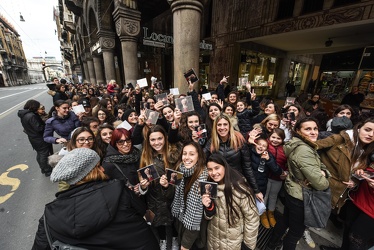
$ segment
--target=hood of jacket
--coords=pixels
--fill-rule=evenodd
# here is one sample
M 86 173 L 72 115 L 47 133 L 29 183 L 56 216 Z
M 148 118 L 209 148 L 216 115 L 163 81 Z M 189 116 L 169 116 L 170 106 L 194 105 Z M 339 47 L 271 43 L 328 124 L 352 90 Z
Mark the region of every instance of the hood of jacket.
M 19 118 L 20 116 L 21 120 L 25 115 L 29 113 L 33 113 L 33 114 L 35 113 L 31 111 L 26 109 L 22 109 L 24 110 L 19 110 L 17 114 Z
M 301 145 L 305 145 L 306 144 L 312 148 L 315 149 L 317 149 L 317 145 L 311 141 L 310 141 L 306 139 L 295 137 L 294 137 L 283 146 L 284 152 L 287 158 L 288 158 L 292 151 L 297 147 Z
M 117 212 L 120 199 L 124 186 L 124 182 L 117 180 L 112 180 L 108 181 L 102 181 L 86 183 L 56 194 L 57 199 L 45 206 L 45 215 L 48 225 L 51 230 L 53 236 L 53 232 L 71 238 L 83 238 L 91 235 L 101 230 L 109 224 L 113 219 Z

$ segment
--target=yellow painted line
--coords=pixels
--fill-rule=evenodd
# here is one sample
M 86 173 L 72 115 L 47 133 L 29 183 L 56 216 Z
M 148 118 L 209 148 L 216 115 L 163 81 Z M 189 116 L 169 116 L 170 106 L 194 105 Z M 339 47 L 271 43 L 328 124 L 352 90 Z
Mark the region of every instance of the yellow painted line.
M 0 204 L 4 203 L 4 202 L 10 198 L 19 187 L 21 183 L 21 181 L 17 178 L 8 177 L 9 172 L 10 172 L 16 169 L 20 169 L 22 171 L 28 169 L 28 166 L 24 164 L 18 164 L 20 165 L 16 165 L 10 168 L 0 175 L 0 185 L 5 186 L 10 186 L 11 188 L 11 192 L 3 196 L 0 196 Z

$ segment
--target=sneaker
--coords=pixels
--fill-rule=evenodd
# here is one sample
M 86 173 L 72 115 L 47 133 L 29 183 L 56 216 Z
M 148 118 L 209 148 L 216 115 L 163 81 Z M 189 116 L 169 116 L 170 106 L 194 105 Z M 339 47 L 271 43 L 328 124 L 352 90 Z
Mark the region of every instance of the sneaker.
M 160 244 L 160 250 L 167 250 L 166 240 L 160 240 L 159 246 Z
M 310 232 L 307 230 L 305 230 L 303 236 L 304 239 L 309 246 L 311 248 L 315 248 L 315 243 L 311 237 Z

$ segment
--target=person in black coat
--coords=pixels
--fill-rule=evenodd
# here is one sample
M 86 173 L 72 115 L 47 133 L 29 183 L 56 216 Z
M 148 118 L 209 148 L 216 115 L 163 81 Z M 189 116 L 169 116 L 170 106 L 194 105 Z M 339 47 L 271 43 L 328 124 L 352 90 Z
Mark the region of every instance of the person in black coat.
M 65 85 L 63 84 L 58 84 L 57 86 L 56 84 L 55 90 L 56 92 L 54 96 L 53 97 L 53 103 L 54 103 L 59 100 L 68 100 L 69 98 L 67 94 L 65 92 Z
M 37 113 L 40 107 L 40 103 L 37 101 L 32 99 L 28 100 L 24 106 L 24 109 L 18 111 L 18 116 L 20 117 L 23 128 L 25 133 L 26 133 L 33 148 L 37 153 L 36 159 L 38 163 L 42 173 L 46 176 L 50 176 L 52 169 L 48 162 L 48 157 L 52 151 L 52 144 L 45 142 L 43 138 L 44 128 L 45 130 L 45 124 L 41 118 Z
M 204 152 L 207 160 L 212 153 L 219 153 L 224 156 L 229 165 L 244 175 L 248 182 L 255 192 L 256 196 L 259 200 L 263 201 L 263 195 L 260 191 L 256 182 L 251 165 L 250 152 L 244 138 L 240 132 L 234 130 L 228 116 L 224 114 L 220 114 L 215 120 L 213 126 L 211 137 L 204 147 Z
M 145 204 L 133 191 L 128 188 L 123 180 L 108 180 L 100 164 L 100 157 L 95 151 L 85 148 L 78 148 L 71 151 L 62 158 L 53 170 L 51 177 L 51 182 L 65 181 L 71 185 L 69 189 L 56 194 L 56 199 L 45 206 L 44 216 L 40 219 L 32 250 L 41 250 L 50 249 L 58 241 L 73 246 L 92 250 L 131 249 L 145 249 L 155 250 L 160 248 L 149 227 L 143 218 L 146 210 Z M 49 245 L 48 237 L 54 244 Z

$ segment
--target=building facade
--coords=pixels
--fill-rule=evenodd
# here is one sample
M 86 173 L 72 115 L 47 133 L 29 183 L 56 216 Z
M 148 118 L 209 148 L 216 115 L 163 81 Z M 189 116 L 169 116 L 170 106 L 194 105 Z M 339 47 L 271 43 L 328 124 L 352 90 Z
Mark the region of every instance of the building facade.
M 58 26 L 63 56 L 70 64 L 72 75 L 81 76 L 83 80 L 96 84 L 105 83 L 114 78 L 120 83 L 134 83 L 137 79 L 154 76 L 161 80 L 165 88 L 178 87 L 183 92 L 188 88 L 183 73 L 192 68 L 199 74 L 199 84 L 214 89 L 223 76 L 230 76 L 230 86 L 240 88 L 242 83 L 250 81 L 258 95 L 278 97 L 283 97 L 286 83 L 290 82 L 295 85 L 296 91 L 314 91 L 325 75 L 321 66 L 324 56 L 344 51 L 358 51 L 358 57 L 362 57 L 364 48 L 373 45 L 374 35 L 370 30 L 374 30 L 374 2 L 369 0 L 177 0 L 123 0 L 109 1 L 59 0 Z M 358 67 L 347 87 L 357 82 Z
M 20 85 L 29 83 L 29 80 L 27 70 L 27 64 L 21 41 L 20 36 L 14 27 L 0 14 L 0 87 Z

